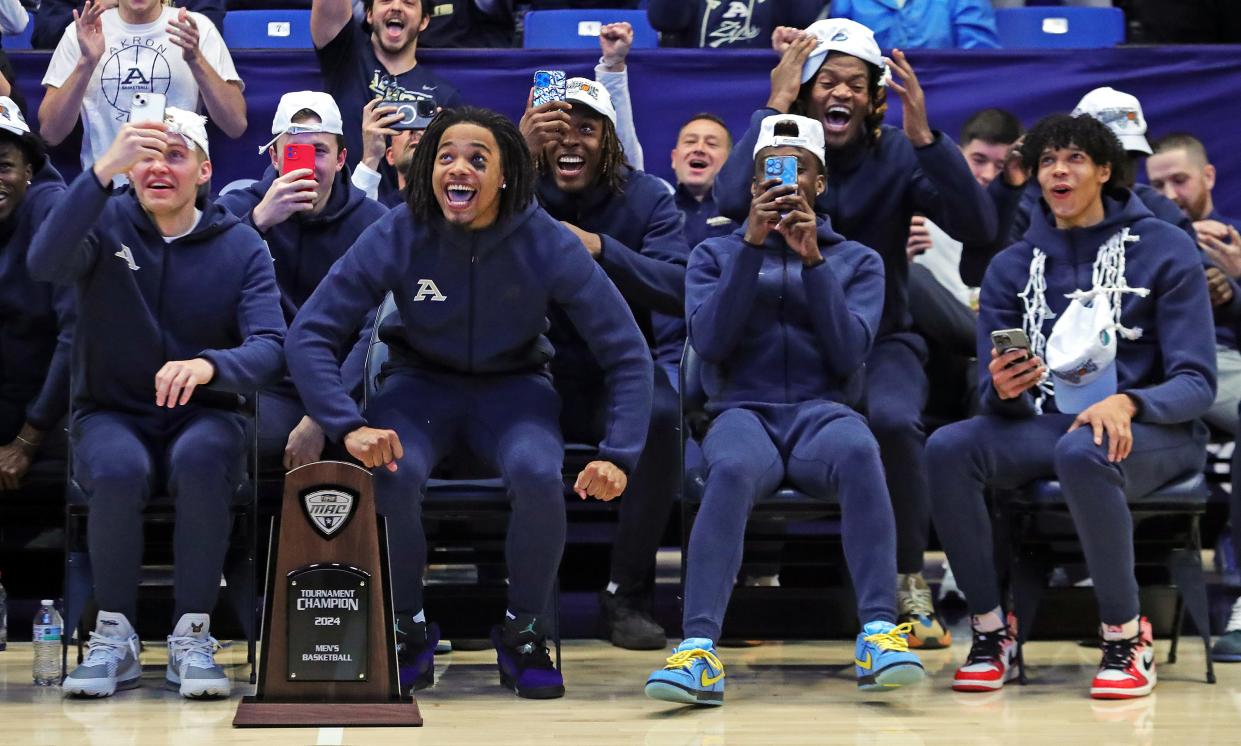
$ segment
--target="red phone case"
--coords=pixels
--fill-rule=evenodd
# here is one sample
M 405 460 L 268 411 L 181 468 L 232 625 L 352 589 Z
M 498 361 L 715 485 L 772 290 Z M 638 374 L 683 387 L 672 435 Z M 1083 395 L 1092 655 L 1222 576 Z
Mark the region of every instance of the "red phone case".
M 305 144 L 287 144 L 285 148 L 284 157 L 281 172 L 282 176 L 299 169 L 310 169 L 313 173 L 315 162 L 315 149 L 313 145 Z

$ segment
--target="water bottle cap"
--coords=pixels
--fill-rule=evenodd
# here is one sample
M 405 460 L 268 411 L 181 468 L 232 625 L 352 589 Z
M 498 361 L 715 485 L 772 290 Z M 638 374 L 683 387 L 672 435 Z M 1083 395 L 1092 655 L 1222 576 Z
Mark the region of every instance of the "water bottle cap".
M 54 601 L 50 599 L 45 599 L 41 600 L 41 605 L 46 606 L 52 606 L 54 605 Z

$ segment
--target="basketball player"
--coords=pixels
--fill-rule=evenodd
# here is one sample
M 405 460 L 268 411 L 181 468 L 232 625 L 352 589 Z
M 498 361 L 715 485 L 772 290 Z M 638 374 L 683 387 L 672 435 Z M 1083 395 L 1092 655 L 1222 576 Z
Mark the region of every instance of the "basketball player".
M 169 106 L 197 112 L 204 106 L 216 125 L 229 137 L 240 137 L 246 129 L 246 105 L 242 92 L 243 86 L 218 30 L 205 16 L 164 5 L 158 0 L 120 0 L 119 6 L 105 11 L 105 4 L 88 1 L 81 12 L 74 11 L 74 23 L 64 31 L 43 80 L 46 92 L 38 113 L 42 136 L 53 145 L 61 143 L 72 131 L 80 116 L 83 124 L 82 167 L 88 170 L 108 149 L 128 118 L 134 93 L 164 93 Z M 125 177 L 120 172 L 115 176 L 120 184 Z

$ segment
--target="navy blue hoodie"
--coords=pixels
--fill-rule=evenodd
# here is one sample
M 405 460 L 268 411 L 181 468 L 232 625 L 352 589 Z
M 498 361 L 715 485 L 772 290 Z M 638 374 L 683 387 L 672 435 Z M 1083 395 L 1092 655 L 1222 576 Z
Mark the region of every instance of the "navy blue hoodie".
M 648 19 L 654 28 L 678 43 L 670 44 L 665 40 L 662 46 L 679 46 L 732 49 L 753 48 L 768 49 L 772 33 L 777 26 L 791 26 L 802 30 L 818 18 L 826 3 L 822 0 L 769 0 L 765 2 L 719 2 L 712 0 L 650 0 L 647 6 Z
M 475 376 L 543 372 L 554 351 L 545 336 L 550 305 L 562 307 L 606 372 L 608 387 L 608 425 L 599 456 L 631 470 L 643 447 L 651 408 L 653 368 L 645 342 L 618 292 L 572 234 L 533 203 L 519 213 L 484 230 L 469 232 L 447 225 L 439 217 L 427 224 L 417 224 L 408 209 L 394 209 L 365 231 L 314 292 L 291 327 L 287 349 L 289 368 L 309 413 L 335 442 L 368 423 L 342 384 L 335 356 L 350 343 L 358 321 L 392 291 L 401 320 L 402 345 L 392 345 L 388 368 L 422 368 Z
M 33 237 L 65 190 L 65 182 L 47 159 L 35 173 L 22 202 L 4 223 L 0 223 L 0 390 L 0 396 L 26 407 L 26 422 L 40 431 L 51 430 L 68 411 L 71 348 L 75 309 L 71 290 L 32 279 L 27 268 L 27 256 Z
M 841 152 L 828 150 L 827 188 L 814 204 L 817 213 L 829 216 L 836 231 L 875 250 L 884 261 L 886 284 L 884 312 L 879 329 L 879 337 L 910 329 L 912 323 L 907 298 L 908 260 L 906 250 L 910 221 L 915 212 L 925 215 L 955 239 L 965 242 L 988 242 L 996 238 L 995 205 L 974 178 L 959 150 L 948 136 L 936 132 L 933 144 L 915 149 L 901 130 L 884 125 L 878 140 Z M 764 107 L 753 114 L 750 127 L 734 148 L 717 178 L 714 192 L 722 214 L 739 221 L 747 219 L 754 173 L 753 153 L 762 119 L 780 112 Z
M 1144 331 L 1137 340 L 1120 339 L 1117 352 L 1118 393 L 1130 394 L 1140 403 L 1139 422 L 1158 424 L 1182 423 L 1200 417 L 1213 404 L 1216 388 L 1216 357 L 1210 304 L 1198 249 L 1182 230 L 1154 216 L 1137 196 L 1126 191 L 1126 202 L 1104 197 L 1105 213 L 1104 221 L 1088 228 L 1059 230 L 1041 198 L 1023 240 L 998 253 L 989 266 L 981 289 L 978 333 L 979 388 L 984 412 L 1015 417 L 1031 416 L 1035 413 L 1033 396 L 1029 392 L 1010 400 L 1000 400 L 991 383 L 988 367 L 992 345 L 989 334 L 995 330 L 1022 327 L 1023 303 L 1019 295 L 1027 285 L 1034 246 L 1045 252 L 1046 303 L 1057 316 L 1069 306 L 1068 292 L 1091 289 L 1093 267 L 1099 246 L 1126 227 L 1140 240 L 1126 244 L 1125 279 L 1130 287 L 1150 289 L 1148 298 L 1126 293 L 1122 297 L 1121 324 Z M 1042 333 L 1050 336 L 1056 318 L 1045 320 Z M 1044 404 L 1044 411 L 1053 411 L 1053 400 Z
M 873 250 L 835 234 L 827 217 L 818 218 L 818 243 L 825 262 L 807 269 L 781 236 L 772 230 L 761 249 L 744 243 L 744 227 L 727 236 L 708 239 L 693 250 L 687 274 L 686 314 L 690 342 L 705 362 L 703 383 L 712 411 L 758 403 L 795 403 L 814 400 L 830 400 L 856 407 L 863 382 L 860 372 L 876 338 L 882 312 L 885 291 L 883 262 Z
M 102 186 L 90 169 L 74 180 L 36 235 L 28 258 L 32 277 L 62 284 L 76 284 L 79 313 L 73 348 L 73 397 L 76 417 L 100 409 L 143 415 L 156 413 L 153 378 L 165 362 L 203 357 L 212 363 L 216 373 L 209 385 L 196 390 L 191 404 L 235 406 L 238 394 L 249 394 L 277 380 L 282 370 L 281 345 L 285 329 L 270 255 L 257 232 L 208 200 L 198 225 L 187 235 L 167 243 L 132 191 Z

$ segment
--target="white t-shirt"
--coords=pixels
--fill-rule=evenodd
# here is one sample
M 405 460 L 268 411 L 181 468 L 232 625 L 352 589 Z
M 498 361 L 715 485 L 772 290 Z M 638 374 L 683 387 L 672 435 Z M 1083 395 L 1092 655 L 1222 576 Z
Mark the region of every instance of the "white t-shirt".
M 108 148 L 128 118 L 132 95 L 137 92 L 151 92 L 165 94 L 168 105 L 199 112 L 199 89 L 184 58 L 182 49 L 171 41 L 166 29 L 181 10 L 177 8 L 165 7 L 156 22 L 134 25 L 124 23 L 117 9 L 107 10 L 101 17 L 105 49 L 88 85 L 82 102 L 84 133 L 81 157 L 83 169 L 89 168 Z M 240 81 L 229 52 L 219 32 L 208 18 L 198 13 L 190 13 L 198 28 L 200 55 L 226 81 Z M 61 87 L 72 73 L 81 54 L 74 24 L 69 24 L 54 53 L 42 82 L 44 86 Z
M 932 247 L 915 258 L 915 262 L 927 268 L 939 283 L 949 290 L 964 305 L 971 308 L 976 308 L 977 289 L 968 287 L 961 279 L 959 265 L 963 246 L 928 219 L 924 221 L 932 241 Z

